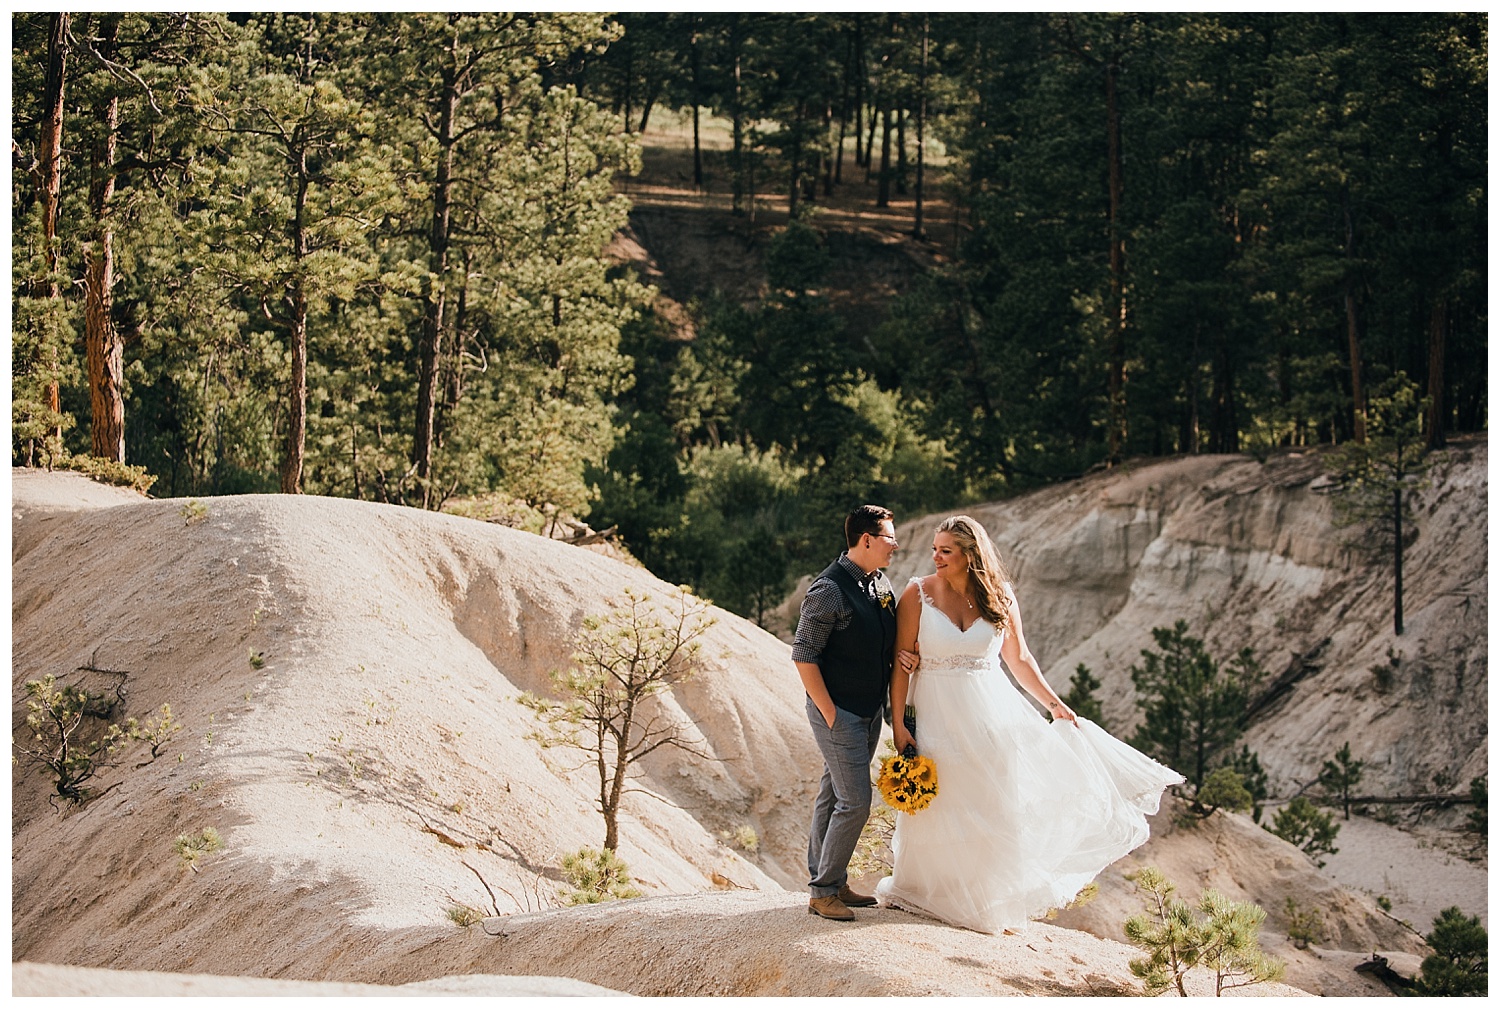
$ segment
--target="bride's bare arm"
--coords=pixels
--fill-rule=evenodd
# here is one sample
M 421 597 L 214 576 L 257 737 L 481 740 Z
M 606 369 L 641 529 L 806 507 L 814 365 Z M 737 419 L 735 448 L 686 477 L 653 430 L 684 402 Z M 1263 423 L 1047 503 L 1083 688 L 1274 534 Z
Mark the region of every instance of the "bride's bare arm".
M 916 653 L 921 602 L 917 585 L 910 582 L 901 597 L 896 609 L 896 634 L 895 645 L 897 656 L 893 671 L 891 689 L 893 740 L 898 753 L 914 741 L 904 725 L 903 717 L 908 695 L 912 672 L 906 668 L 908 664 L 902 660 L 901 652 Z
M 1076 715 L 1061 699 L 1046 680 L 1026 643 L 1018 604 L 1012 591 L 1009 611 L 1010 625 L 1001 649 L 1002 657 L 1019 684 L 1050 711 L 1054 719 L 1063 718 L 1076 723 Z

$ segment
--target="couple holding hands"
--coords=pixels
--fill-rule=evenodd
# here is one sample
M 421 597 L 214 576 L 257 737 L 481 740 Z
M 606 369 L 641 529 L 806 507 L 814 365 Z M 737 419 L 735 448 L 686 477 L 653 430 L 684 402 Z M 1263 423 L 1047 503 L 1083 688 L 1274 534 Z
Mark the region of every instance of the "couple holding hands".
M 803 600 L 792 656 L 807 695 L 808 718 L 824 762 L 809 838 L 809 912 L 834 920 L 854 920 L 853 907 L 897 907 L 980 932 L 1020 931 L 1031 919 L 1070 902 L 1100 870 L 1148 840 L 1147 816 L 1157 811 L 1162 790 L 1184 779 L 1072 712 L 1047 682 L 1025 641 L 1019 604 L 985 527 L 966 515 L 955 515 L 938 524 L 932 539 L 933 574 L 912 578 L 898 599 L 883 571 L 898 548 L 891 510 L 864 504 L 845 519 L 846 551 L 815 579 Z M 855 893 L 846 870 L 868 816 L 872 797 L 871 770 L 888 702 L 893 714 L 916 708 L 916 737 L 899 717 L 892 719 L 896 751 L 911 744 L 936 764 L 940 791 L 921 812 L 897 814 L 893 874 L 881 880 L 873 896 Z M 1051 713 L 1051 723 L 1018 691 L 1001 667 L 1002 660 L 1021 687 Z

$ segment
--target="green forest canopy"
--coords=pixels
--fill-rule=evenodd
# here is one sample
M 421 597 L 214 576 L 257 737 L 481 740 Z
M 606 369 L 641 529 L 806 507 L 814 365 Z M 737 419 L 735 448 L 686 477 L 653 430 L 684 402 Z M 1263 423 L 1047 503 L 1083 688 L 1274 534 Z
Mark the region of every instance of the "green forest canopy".
M 611 526 L 652 570 L 757 619 L 837 544 L 838 514 L 867 499 L 910 514 L 1071 476 L 1130 455 L 1253 451 L 1363 439 L 1367 389 L 1403 373 L 1426 395 L 1425 444 L 1487 426 L 1487 17 L 1482 14 L 40 14 L 13 14 L 13 464 L 93 458 L 141 468 L 167 496 L 301 490 L 433 508 L 479 498 L 534 527 L 561 510 Z M 636 276 L 601 255 L 630 212 L 618 182 L 640 169 L 639 134 L 659 108 L 717 117 L 730 125 L 725 171 L 738 213 L 755 196 L 784 200 L 792 223 L 764 237 L 768 290 L 752 304 L 711 296 L 693 304 L 695 339 L 680 341 Z M 941 183 L 965 224 L 957 254 L 891 301 L 876 332 L 849 333 L 819 291 L 830 257 L 812 208 L 860 177 L 872 202 L 915 196 L 912 242 L 923 241 L 922 199 Z M 919 155 L 918 136 L 942 143 L 941 175 Z

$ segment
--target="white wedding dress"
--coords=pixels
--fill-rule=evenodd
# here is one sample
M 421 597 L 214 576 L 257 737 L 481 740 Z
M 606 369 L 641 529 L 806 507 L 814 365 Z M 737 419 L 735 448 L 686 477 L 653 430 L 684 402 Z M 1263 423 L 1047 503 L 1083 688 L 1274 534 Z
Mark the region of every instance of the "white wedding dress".
M 914 582 L 922 599 L 919 629 L 920 664 L 907 699 L 915 708 L 917 749 L 935 762 L 939 791 L 927 808 L 913 814 L 897 813 L 893 874 L 880 881 L 875 892 L 881 902 L 981 932 L 1023 929 L 1029 920 L 1070 902 L 1103 868 L 1148 840 L 1147 816 L 1157 811 L 1162 791 L 1184 778 L 1083 719 L 1048 723 L 1006 675 L 999 660 L 1003 636 L 982 618 L 962 632 Z

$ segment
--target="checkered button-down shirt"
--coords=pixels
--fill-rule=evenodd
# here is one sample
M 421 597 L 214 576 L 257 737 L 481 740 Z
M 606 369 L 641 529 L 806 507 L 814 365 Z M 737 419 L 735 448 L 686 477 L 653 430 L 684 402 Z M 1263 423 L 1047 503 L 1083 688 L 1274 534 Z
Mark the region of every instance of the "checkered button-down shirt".
M 802 603 L 792 651 L 792 661 L 818 664 L 829 637 L 834 631 L 847 628 L 853 616 L 853 610 L 843 593 L 831 578 L 819 578 L 812 583 Z M 868 575 L 844 553 L 837 561 L 875 598 L 890 591 L 889 581 L 880 570 Z

